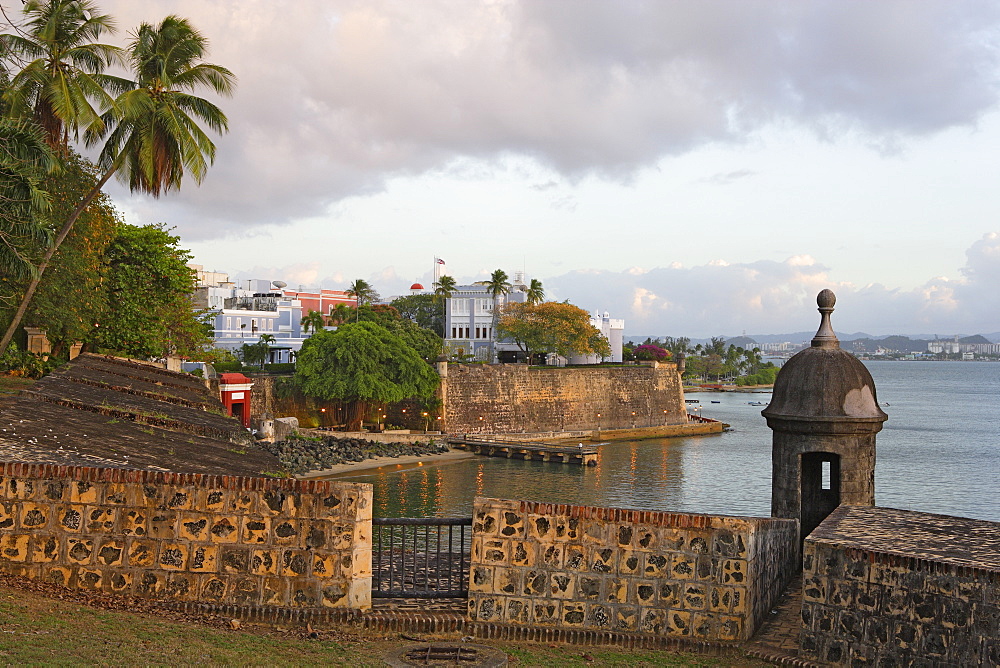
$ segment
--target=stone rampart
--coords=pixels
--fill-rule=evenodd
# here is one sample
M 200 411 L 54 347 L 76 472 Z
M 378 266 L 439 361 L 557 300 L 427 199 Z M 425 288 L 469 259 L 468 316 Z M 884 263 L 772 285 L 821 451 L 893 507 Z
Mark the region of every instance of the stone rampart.
M 70 587 L 143 597 L 257 609 L 365 609 L 370 607 L 372 490 L 370 485 L 328 482 L 7 463 L 0 465 L 0 570 L 19 576 L 50 581 Z
M 882 508 L 841 505 L 807 539 L 804 546 L 801 654 L 804 658 L 840 665 L 883 665 L 1000 666 L 1000 523 Z
M 497 433 L 611 429 L 683 424 L 687 421 L 681 386 L 675 363 L 652 366 L 605 366 L 558 368 L 530 368 L 524 365 L 449 364 L 446 377 L 445 428 L 449 433 Z
M 749 639 L 797 567 L 797 521 L 640 511 L 478 498 L 475 502 L 470 581 L 470 617 L 474 622 L 516 626 L 632 633 L 706 641 L 736 641 Z

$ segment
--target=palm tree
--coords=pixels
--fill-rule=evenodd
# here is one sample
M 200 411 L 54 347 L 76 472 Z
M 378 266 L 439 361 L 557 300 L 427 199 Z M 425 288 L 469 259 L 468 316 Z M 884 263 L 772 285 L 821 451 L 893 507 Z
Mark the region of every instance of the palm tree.
M 113 108 L 113 96 L 131 88 L 129 80 L 104 74 L 106 66 L 122 62 L 122 50 L 118 47 L 96 42 L 104 32 L 112 33 L 116 30 L 112 18 L 100 13 L 96 5 L 88 0 L 29 0 L 22 8 L 28 20 L 18 32 L 0 35 L 0 48 L 6 55 L 27 62 L 13 78 L 4 94 L 9 114 L 20 115 L 29 112 L 45 133 L 47 143 L 62 154 L 66 152 L 71 134 L 76 138 L 80 130 L 101 131 L 105 122 L 96 108 Z
M 88 144 L 94 144 L 106 133 L 107 139 L 100 154 L 99 164 L 106 172 L 71 213 L 39 264 L 37 274 L 29 283 L 21 302 L 0 343 L 0 350 L 4 349 L 19 326 L 44 271 L 79 217 L 114 174 L 132 190 L 158 196 L 165 191 L 178 188 L 186 172 L 200 183 L 214 158 L 215 145 L 198 125 L 199 121 L 220 133 L 228 130 L 227 118 L 216 105 L 191 93 L 206 85 L 220 95 L 230 95 L 235 88 L 235 76 L 226 68 L 202 62 L 208 46 L 207 40 L 184 19 L 169 15 L 157 26 L 144 23 L 134 32 L 128 56 L 135 80 L 132 89 L 120 95 L 102 117 L 103 126 L 91 126 L 87 133 Z
M 54 167 L 54 156 L 46 143 L 42 132 L 35 124 L 25 121 L 14 121 L 2 120 L 0 124 L 0 275 L 18 280 L 31 276 L 35 270 L 25 253 L 26 247 L 46 244 L 49 239 L 47 228 L 38 220 L 38 215 L 48 209 L 49 197 L 40 187 L 41 179 Z
M 528 304 L 533 305 L 542 302 L 544 298 L 544 291 L 541 280 L 536 279 L 532 279 L 526 293 L 526 300 Z
M 491 275 L 490 279 L 480 283 L 486 286 L 486 290 L 493 298 L 494 303 L 492 313 L 492 330 L 494 334 L 491 338 L 491 357 L 495 362 L 496 354 L 496 338 L 495 334 L 499 315 L 501 297 L 509 294 L 511 287 L 508 276 L 502 269 L 497 269 Z
M 311 329 L 313 333 L 317 332 L 325 326 L 325 317 L 319 312 L 311 309 L 308 314 L 301 318 L 301 324 L 303 331 L 308 333 Z
M 368 282 L 363 279 L 356 279 L 345 291 L 346 294 L 355 298 L 358 307 L 378 300 L 379 296 L 377 292 Z
M 453 276 L 443 275 L 433 284 L 434 290 L 434 300 L 437 302 L 441 302 L 446 300 L 451 297 L 457 286 L 456 281 Z
M 342 303 L 331 307 L 329 316 L 331 325 L 337 326 L 349 321 L 350 317 L 355 313 L 356 309 L 347 304 Z

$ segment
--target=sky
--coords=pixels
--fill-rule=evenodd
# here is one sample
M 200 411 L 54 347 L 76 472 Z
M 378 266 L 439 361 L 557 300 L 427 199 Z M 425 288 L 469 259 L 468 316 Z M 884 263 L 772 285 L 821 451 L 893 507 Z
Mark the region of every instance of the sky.
M 542 280 L 548 296 L 626 319 L 626 335 L 725 336 L 815 329 L 815 294 L 828 287 L 838 294 L 835 328 L 876 334 L 964 334 L 1000 332 L 1000 3 L 956 0 L 669 2 L 564 0 L 424 1 L 277 0 L 98 0 L 102 9 L 118 18 L 120 33 L 107 41 L 124 44 L 135 25 L 174 13 L 188 18 L 210 39 L 209 61 L 226 66 L 240 78 L 235 96 L 217 101 L 229 115 L 230 133 L 217 138 L 218 157 L 206 180 L 159 199 L 132 196 L 118 183 L 107 188 L 129 223 L 171 225 L 199 264 L 239 277 L 284 280 L 291 286 L 342 288 L 357 277 L 369 280 L 385 296 L 404 293 L 413 281 L 429 286 L 435 256 L 460 283 L 482 279 L 498 267 Z

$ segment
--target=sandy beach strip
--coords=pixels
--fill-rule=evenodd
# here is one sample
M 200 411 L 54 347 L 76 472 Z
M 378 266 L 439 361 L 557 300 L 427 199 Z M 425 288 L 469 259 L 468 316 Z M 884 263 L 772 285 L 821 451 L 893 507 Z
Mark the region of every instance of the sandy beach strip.
M 431 464 L 448 463 L 453 461 L 475 457 L 473 453 L 461 450 L 452 450 L 440 454 L 393 457 L 382 456 L 364 460 L 360 462 L 353 462 L 342 464 L 318 471 L 313 471 L 296 476 L 297 479 L 309 479 L 355 473 L 363 471 L 369 473 L 376 469 L 419 464 Z

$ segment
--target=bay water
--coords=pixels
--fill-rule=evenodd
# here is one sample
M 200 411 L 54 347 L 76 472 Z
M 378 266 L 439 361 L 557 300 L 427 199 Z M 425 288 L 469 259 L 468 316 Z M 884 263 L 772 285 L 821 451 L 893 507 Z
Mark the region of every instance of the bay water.
M 385 467 L 335 478 L 374 484 L 375 517 L 422 517 L 470 515 L 474 496 L 651 510 L 768 517 L 770 513 L 771 461 L 771 432 L 755 403 L 769 401 L 769 393 L 689 393 L 701 403 L 701 414 L 730 424 L 734 430 L 720 435 L 610 443 L 599 448 L 598 466 L 591 467 L 480 457 L 449 463 Z M 890 418 L 877 438 L 876 503 L 881 506 L 960 516 L 1000 522 L 1000 362 L 886 362 L 865 362 L 875 381 L 879 401 Z

